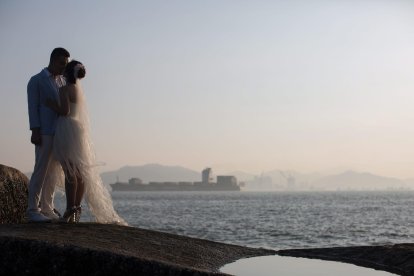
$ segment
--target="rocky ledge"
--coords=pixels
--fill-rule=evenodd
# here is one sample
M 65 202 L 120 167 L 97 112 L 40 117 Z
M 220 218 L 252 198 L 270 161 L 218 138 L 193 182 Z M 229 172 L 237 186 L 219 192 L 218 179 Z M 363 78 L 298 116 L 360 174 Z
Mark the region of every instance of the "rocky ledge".
M 414 275 L 414 244 L 404 244 L 377 246 L 342 247 L 310 249 L 296 249 L 275 251 L 266 249 L 258 249 L 226 244 L 210 241 L 131 227 L 90 223 L 68 224 L 55 223 L 43 224 L 4 224 L 0 226 L 0 275 L 172 275 L 227 275 L 219 272 L 219 268 L 226 264 L 241 258 L 270 255 L 276 254 L 285 256 L 302 257 L 344 262 L 375 269 L 386 271 L 400 275 Z
M 130 227 L 89 223 L 69 224 L 54 223 L 42 224 L 29 224 L 8 224 L 0 225 L 0 275 L 145 275 L 227 275 L 219 272 L 219 268 L 225 264 L 241 258 L 276 254 L 275 250 L 257 249 L 220 243 L 159 232 Z

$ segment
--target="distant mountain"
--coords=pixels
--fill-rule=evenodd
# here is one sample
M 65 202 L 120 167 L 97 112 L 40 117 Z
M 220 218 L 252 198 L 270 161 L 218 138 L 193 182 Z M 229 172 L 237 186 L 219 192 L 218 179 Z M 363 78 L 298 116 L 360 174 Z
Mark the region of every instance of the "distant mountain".
M 331 190 L 375 190 L 394 189 L 407 188 L 406 183 L 400 179 L 388 177 L 384 177 L 364 172 L 346 171 L 346 172 L 339 174 L 324 177 L 311 183 L 316 188 Z
M 265 172 L 263 174 L 272 178 L 274 183 L 276 183 L 282 185 L 287 182 L 287 178 L 292 177 L 294 178 L 295 184 L 301 186 L 302 188 L 306 188 L 304 186 L 308 185 L 309 183 L 321 178 L 322 176 L 321 174 L 317 173 L 303 173 L 291 170 L 275 170 L 271 171 Z
M 156 182 L 160 182 L 171 181 L 175 182 L 182 181 L 188 181 L 192 182 L 197 181 L 201 181 L 201 172 L 194 171 L 183 167 L 177 166 L 165 166 L 157 164 L 149 164 L 141 166 L 125 166 L 116 171 L 112 171 L 101 173 L 102 179 L 105 184 L 110 184 L 116 182 L 118 178 L 122 182 L 127 182 L 131 178 L 136 177 L 141 179 L 145 183 L 153 181 Z

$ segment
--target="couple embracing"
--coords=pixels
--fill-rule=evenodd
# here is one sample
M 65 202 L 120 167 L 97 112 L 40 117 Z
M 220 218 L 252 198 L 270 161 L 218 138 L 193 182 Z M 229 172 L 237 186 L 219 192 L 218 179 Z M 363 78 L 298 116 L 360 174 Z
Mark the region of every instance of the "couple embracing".
M 81 202 L 85 201 L 96 222 L 127 224 L 114 210 L 110 194 L 103 184 L 101 179 L 96 169 L 96 161 L 90 137 L 89 122 L 84 95 L 79 81 L 86 76 L 86 69 L 82 63 L 75 60 L 69 61 L 70 55 L 68 51 L 63 48 L 55 48 L 51 53 L 49 65 L 30 79 L 27 89 L 29 118 L 30 128 L 32 132 L 31 141 L 35 146 L 35 164 L 33 173 L 29 183 L 29 193 L 27 215 L 29 222 L 49 222 L 57 220 L 67 222 L 79 222 L 82 209 Z M 66 209 L 62 217 L 53 206 L 54 194 L 56 186 L 64 187 L 66 198 Z

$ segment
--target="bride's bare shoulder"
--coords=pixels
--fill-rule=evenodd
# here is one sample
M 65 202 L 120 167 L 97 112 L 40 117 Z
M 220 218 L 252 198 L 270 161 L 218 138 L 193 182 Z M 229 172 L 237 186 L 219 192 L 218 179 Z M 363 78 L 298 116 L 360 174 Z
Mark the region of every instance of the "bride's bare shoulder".
M 67 94 L 71 102 L 76 103 L 77 99 L 77 90 L 78 90 L 76 85 L 72 84 L 67 84 L 61 88 L 61 92 Z

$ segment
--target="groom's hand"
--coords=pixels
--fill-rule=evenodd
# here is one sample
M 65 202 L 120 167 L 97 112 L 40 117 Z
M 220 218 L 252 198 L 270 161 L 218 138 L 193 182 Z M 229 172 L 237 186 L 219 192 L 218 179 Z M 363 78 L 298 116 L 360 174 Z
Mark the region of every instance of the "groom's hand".
M 35 145 L 39 145 L 41 144 L 41 140 L 40 129 L 38 128 L 34 128 L 33 130 L 32 128 L 31 143 L 33 143 Z

